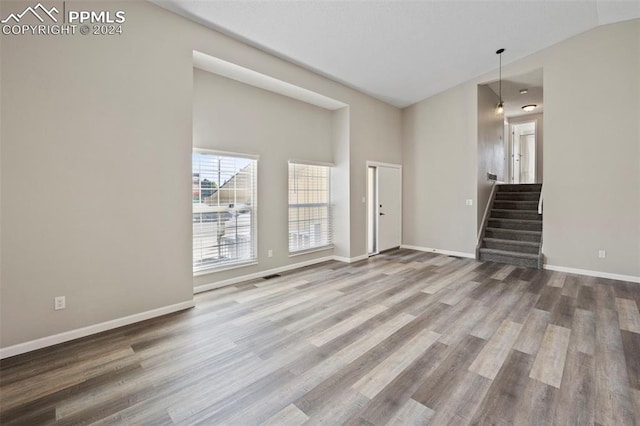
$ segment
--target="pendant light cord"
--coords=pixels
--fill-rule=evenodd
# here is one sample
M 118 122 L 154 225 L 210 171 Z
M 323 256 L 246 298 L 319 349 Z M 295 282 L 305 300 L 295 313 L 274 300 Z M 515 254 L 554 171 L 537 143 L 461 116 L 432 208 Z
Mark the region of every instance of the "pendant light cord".
M 501 106 L 503 102 L 502 97 L 501 87 L 502 85 L 501 68 L 502 68 L 501 62 L 502 54 L 505 50 L 506 49 L 502 48 L 496 51 L 496 54 L 500 55 L 499 56 L 499 103 Z

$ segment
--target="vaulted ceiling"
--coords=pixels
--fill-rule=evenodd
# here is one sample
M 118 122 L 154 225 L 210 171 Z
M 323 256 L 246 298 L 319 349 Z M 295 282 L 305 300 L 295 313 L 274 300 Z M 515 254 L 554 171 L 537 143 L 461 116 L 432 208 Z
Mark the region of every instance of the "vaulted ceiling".
M 517 0 L 513 1 L 407 1 L 403 0 L 351 1 L 301 0 L 297 1 L 249 0 L 226 0 L 204 1 L 182 0 L 153 0 L 156 4 L 271 53 L 399 107 L 404 107 L 497 68 L 498 64 L 496 49 L 504 47 L 503 64 L 507 64 L 568 38 L 601 25 L 632 19 L 640 18 L 640 0 L 590 0 L 564 1 Z

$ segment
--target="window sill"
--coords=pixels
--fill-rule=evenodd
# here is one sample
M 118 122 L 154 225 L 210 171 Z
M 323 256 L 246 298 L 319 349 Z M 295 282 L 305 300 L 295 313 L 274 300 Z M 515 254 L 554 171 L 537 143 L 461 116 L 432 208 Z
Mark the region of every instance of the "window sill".
M 217 267 L 213 267 L 209 269 L 199 271 L 193 273 L 193 277 L 195 277 L 217 273 L 234 269 L 257 265 L 260 263 L 256 260 L 251 260 L 244 262 L 231 264 L 224 266 Z
M 329 250 L 334 248 L 333 244 L 325 246 L 313 248 L 294 252 L 290 252 L 288 256 L 290 257 L 294 257 L 308 254 L 321 251 Z

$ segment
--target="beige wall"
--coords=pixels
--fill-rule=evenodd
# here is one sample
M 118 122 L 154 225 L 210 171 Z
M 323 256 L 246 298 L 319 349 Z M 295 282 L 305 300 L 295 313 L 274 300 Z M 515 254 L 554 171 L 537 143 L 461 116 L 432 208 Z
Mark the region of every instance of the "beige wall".
M 498 181 L 506 181 L 505 170 L 504 133 L 504 120 L 503 116 L 495 113 L 497 98 L 494 92 L 486 85 L 478 85 L 477 89 L 478 93 L 477 100 L 478 124 L 477 143 L 478 141 L 477 158 L 477 230 L 481 228 L 483 216 L 489 200 L 494 181 L 487 180 L 487 173 L 496 174 Z
M 340 236 L 342 252 L 348 258 L 365 252 L 365 208 L 359 203 L 365 187 L 365 158 L 390 162 L 401 162 L 400 110 L 189 21 L 147 2 L 90 2 L 87 9 L 125 10 L 127 19 L 122 36 L 104 37 L 2 36 L 1 67 L 2 104 L 1 161 L 2 231 L 0 345 L 4 347 L 192 299 L 193 283 L 191 271 L 191 217 L 190 213 L 193 73 L 192 52 L 196 50 L 328 96 L 349 105 L 348 148 L 337 161 L 348 161 L 352 170 L 362 170 L 349 176 L 351 202 L 349 224 L 341 228 L 351 236 L 348 243 Z M 67 295 L 67 310 L 53 312 L 53 296 Z M 5 16 L 17 6 L 6 1 L 0 2 L 0 13 Z
M 403 117 L 403 244 L 472 254 L 475 250 L 477 209 L 464 203 L 466 199 L 475 199 L 477 191 L 477 100 L 475 83 L 465 83 L 405 109 Z
M 572 39 L 552 50 L 545 64 L 545 88 L 544 217 L 544 252 L 549 264 L 631 275 L 640 277 L 640 135 L 638 124 L 640 117 L 640 20 L 603 27 Z M 597 259 L 597 249 L 607 249 L 607 259 Z
M 182 63 L 174 50 L 158 40 L 163 30 L 139 22 L 141 9 L 132 18 L 121 38 L 99 38 L 24 36 L 2 36 L 2 148 L 2 232 L 1 343 L 2 347 L 192 299 L 190 268 L 189 177 L 191 138 L 191 69 L 188 55 Z M 66 295 L 66 310 L 53 311 L 53 297 Z M 10 4 L 3 2 L 0 15 L 5 16 Z
M 332 174 L 333 227 L 334 255 L 343 258 L 349 258 L 351 250 L 350 219 L 350 148 L 349 144 L 350 134 L 350 113 L 348 106 L 333 112 L 332 130 L 333 156 L 334 167 Z
M 544 67 L 545 100 L 544 121 L 544 253 L 548 264 L 565 267 L 640 277 L 640 95 L 640 19 L 597 28 L 503 67 L 503 79 Z M 475 242 L 476 212 L 464 207 L 464 198 L 475 179 L 473 164 L 476 158 L 471 141 L 475 142 L 474 127 L 477 114 L 474 100 L 475 85 L 495 80 L 497 72 L 482 76 L 472 82 L 467 82 L 406 109 L 403 122 L 405 170 L 405 226 L 403 231 L 405 243 L 472 253 Z M 607 250 L 607 259 L 597 259 L 598 248 Z
M 292 257 L 288 256 L 288 160 L 292 159 L 325 162 L 333 162 L 333 112 L 299 101 L 238 82 L 198 69 L 194 69 L 193 89 L 193 147 L 259 155 L 258 170 L 258 265 L 194 277 L 194 286 L 204 285 L 243 274 L 250 274 L 333 254 L 333 249 Z M 273 257 L 267 257 L 268 250 L 273 250 Z
M 351 242 L 350 253 L 352 258 L 367 255 L 366 205 L 363 201 L 367 191 L 367 161 L 373 161 L 397 164 L 402 164 L 402 135 L 401 130 L 402 117 L 400 109 L 382 103 L 373 103 L 356 108 L 351 103 L 351 126 L 350 163 L 351 183 L 350 228 Z
M 342 101 L 350 107 L 334 113 L 332 133 L 348 130 L 348 136 L 333 137 L 331 141 L 348 140 L 333 151 L 336 164 L 349 164 L 350 174 L 342 174 L 348 189 L 341 197 L 351 201 L 341 212 L 340 256 L 351 257 L 366 254 L 366 206 L 361 200 L 366 191 L 366 160 L 404 164 L 404 244 L 474 253 L 478 210 L 463 203 L 477 193 L 477 84 L 496 79 L 494 73 L 457 86 L 402 111 L 175 15 L 146 2 L 91 2 L 86 8 L 123 9 L 128 14 L 124 34 L 116 37 L 2 36 L 0 75 L 1 271 L 0 346 L 4 347 L 192 299 L 190 207 L 193 85 L 192 53 L 194 49 Z M 504 78 L 542 67 L 545 73 L 545 201 L 544 250 L 549 264 L 640 276 L 640 147 L 639 20 L 598 28 L 504 67 Z M 53 312 L 53 296 L 67 295 L 67 310 Z M 0 2 L 2 17 L 14 8 L 10 2 Z M 596 259 L 597 249 L 607 249 L 607 259 Z

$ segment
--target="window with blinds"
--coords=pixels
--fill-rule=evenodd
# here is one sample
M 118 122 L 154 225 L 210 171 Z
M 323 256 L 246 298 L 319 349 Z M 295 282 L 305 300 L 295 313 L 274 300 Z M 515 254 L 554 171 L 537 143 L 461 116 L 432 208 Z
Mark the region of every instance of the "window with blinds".
M 193 255 L 193 269 L 194 273 L 256 261 L 256 237 L 257 193 L 256 189 L 257 159 L 239 156 L 223 155 L 208 151 L 194 150 L 192 157 Z
M 330 182 L 331 168 L 327 166 L 313 165 L 289 162 L 289 203 L 288 207 L 289 253 L 295 253 L 330 246 L 332 242 L 332 226 Z

